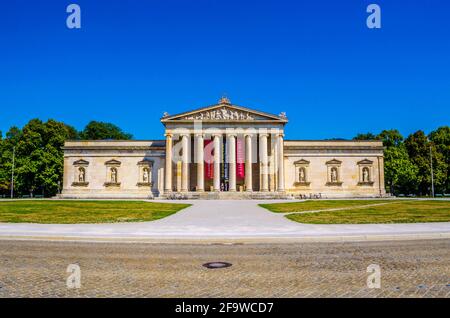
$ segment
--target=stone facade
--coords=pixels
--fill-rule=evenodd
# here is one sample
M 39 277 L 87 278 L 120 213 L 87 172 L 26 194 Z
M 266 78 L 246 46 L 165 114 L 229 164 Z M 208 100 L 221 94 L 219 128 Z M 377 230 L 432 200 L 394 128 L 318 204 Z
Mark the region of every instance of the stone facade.
M 172 116 L 165 113 L 161 120 L 165 128 L 165 140 L 151 141 L 68 141 L 65 145 L 63 197 L 68 198 L 165 198 L 179 193 L 193 197 L 235 198 L 262 197 L 285 197 L 291 195 L 302 197 L 377 197 L 385 195 L 384 184 L 383 151 L 382 143 L 377 141 L 304 141 L 284 140 L 284 127 L 288 121 L 285 113 L 274 115 L 231 104 L 228 99 L 222 98 L 218 104 Z

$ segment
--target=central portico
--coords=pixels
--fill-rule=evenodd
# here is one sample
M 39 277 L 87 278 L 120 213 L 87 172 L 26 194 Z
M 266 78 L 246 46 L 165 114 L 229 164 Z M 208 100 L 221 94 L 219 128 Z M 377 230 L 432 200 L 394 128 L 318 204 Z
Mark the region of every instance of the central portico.
M 218 104 L 175 115 L 165 114 L 161 121 L 165 127 L 166 147 L 164 193 L 213 192 L 284 192 L 284 157 L 283 148 L 284 127 L 287 122 L 286 114 L 274 115 L 231 104 L 227 98 L 223 97 Z
M 174 115 L 164 114 L 161 121 L 165 128 L 165 140 L 87 140 L 66 141 L 64 148 L 64 177 L 62 198 L 148 198 L 160 199 L 183 198 L 218 199 L 262 199 L 344 197 L 384 197 L 384 165 L 383 146 L 381 141 L 326 140 L 285 140 L 284 135 L 287 120 L 285 112 L 275 115 L 232 104 L 227 98 L 222 97 L 217 104 Z

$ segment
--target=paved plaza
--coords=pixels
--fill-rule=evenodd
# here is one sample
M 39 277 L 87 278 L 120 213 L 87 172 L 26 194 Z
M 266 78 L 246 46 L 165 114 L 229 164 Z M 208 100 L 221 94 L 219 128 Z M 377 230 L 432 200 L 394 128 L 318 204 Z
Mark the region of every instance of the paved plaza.
M 242 244 L 234 245 L 202 244 L 136 244 L 68 242 L 11 241 L 1 240 L 0 245 L 0 297 L 244 297 L 450 297 L 450 240 L 378 242 L 271 244 Z M 65 286 L 68 275 L 66 271 L 68 264 L 78 264 L 81 269 L 81 289 L 69 289 Z M 381 289 L 369 289 L 366 284 L 367 268 L 371 264 L 378 264 L 381 268 Z M 224 261 L 232 263 L 231 267 L 220 269 L 207 269 L 201 265 L 213 261 Z
M 150 222 L 102 224 L 54 224 L 0 223 L 0 238 L 16 237 L 33 238 L 69 238 L 122 240 L 126 238 L 140 240 L 150 239 L 157 242 L 170 239 L 186 241 L 190 239 L 195 240 L 208 239 L 252 239 L 268 241 L 279 240 L 337 240 L 399 239 L 450 238 L 450 223 L 379 224 L 301 224 L 286 219 L 282 213 L 273 213 L 258 206 L 258 203 L 286 202 L 287 201 L 225 200 L 221 201 L 211 200 L 195 200 L 191 201 L 163 201 L 167 202 L 180 202 L 193 204 L 192 206 L 166 218 Z

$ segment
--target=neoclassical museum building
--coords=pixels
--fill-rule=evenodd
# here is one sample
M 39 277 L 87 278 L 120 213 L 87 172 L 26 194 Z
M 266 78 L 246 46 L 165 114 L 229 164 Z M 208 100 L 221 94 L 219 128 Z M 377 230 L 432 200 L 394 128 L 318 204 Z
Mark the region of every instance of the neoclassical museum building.
M 383 144 L 377 141 L 323 141 L 289 140 L 285 138 L 284 129 L 288 121 L 285 113 L 275 115 L 235 105 L 226 98 L 221 98 L 218 104 L 174 115 L 164 114 L 161 121 L 165 128 L 165 140 L 131 141 L 104 140 L 100 141 L 66 141 L 64 148 L 64 179 L 61 197 L 66 198 L 171 198 L 176 197 L 214 199 L 311 197 L 331 198 L 336 197 L 378 197 L 385 196 L 383 158 Z

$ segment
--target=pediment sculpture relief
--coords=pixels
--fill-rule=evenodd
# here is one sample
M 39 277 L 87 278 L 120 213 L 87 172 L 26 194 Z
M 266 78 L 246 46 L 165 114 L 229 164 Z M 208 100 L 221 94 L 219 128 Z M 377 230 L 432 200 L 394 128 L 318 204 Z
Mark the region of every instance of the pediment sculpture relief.
M 255 120 L 254 116 L 247 112 L 230 109 L 223 107 L 224 108 L 215 109 L 201 112 L 189 115 L 182 118 L 185 120 Z

